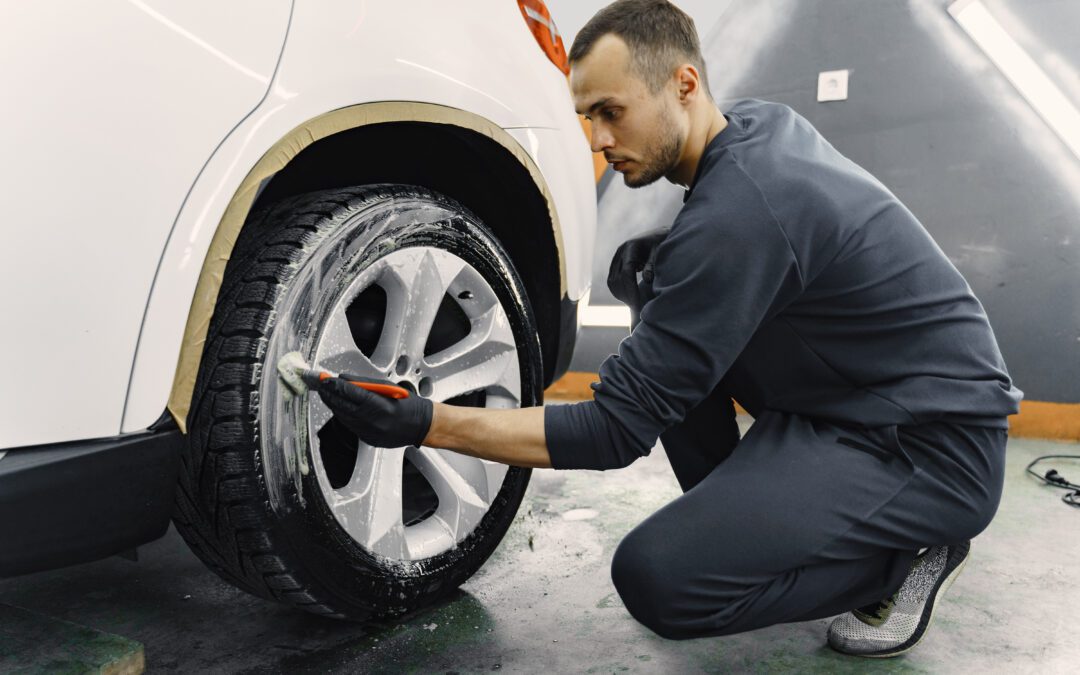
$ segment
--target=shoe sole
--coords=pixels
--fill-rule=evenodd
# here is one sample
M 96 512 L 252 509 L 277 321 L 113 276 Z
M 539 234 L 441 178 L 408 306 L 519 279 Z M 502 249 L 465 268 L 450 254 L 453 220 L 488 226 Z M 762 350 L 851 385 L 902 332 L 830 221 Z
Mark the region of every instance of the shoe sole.
M 872 658 L 889 658 L 901 655 L 913 649 L 923 638 L 936 610 L 937 601 L 948 589 L 964 567 L 970 555 L 970 543 L 968 543 L 964 552 L 964 556 L 948 574 L 938 582 L 937 586 L 931 593 L 915 631 L 910 638 L 896 647 L 875 652 L 863 653 L 854 655 Z

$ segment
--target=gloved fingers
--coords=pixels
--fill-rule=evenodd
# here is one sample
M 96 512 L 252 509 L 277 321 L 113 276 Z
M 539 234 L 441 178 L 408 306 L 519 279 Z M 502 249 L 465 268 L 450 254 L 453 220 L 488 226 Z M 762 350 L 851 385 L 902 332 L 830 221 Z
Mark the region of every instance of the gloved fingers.
M 614 255 L 610 263 L 607 278 L 607 284 L 612 293 L 619 297 L 616 293 L 616 285 L 622 283 L 620 280 L 628 274 L 625 268 L 624 262 L 621 255 L 621 247 Z
M 324 379 L 320 384 L 318 392 L 324 403 L 333 408 L 334 404 L 342 401 L 361 406 L 371 406 L 375 404 L 378 396 L 339 377 Z
M 654 264 L 651 262 L 647 262 L 643 268 L 641 273 L 643 282 L 651 284 L 654 279 Z
M 608 280 L 608 288 L 616 298 L 625 304 L 639 307 L 645 302 L 639 291 L 637 274 L 641 273 L 643 281 L 650 286 L 654 278 L 654 271 L 658 246 L 668 234 L 668 230 L 662 230 L 624 241 L 617 249 L 609 267 Z
M 642 277 L 644 281 L 650 284 L 653 282 L 656 259 L 660 241 L 662 241 L 662 237 L 655 238 L 655 243 L 651 246 L 647 259 L 642 268 Z
M 607 280 L 608 289 L 614 297 L 625 304 L 631 304 L 635 301 L 637 281 L 636 276 L 638 270 L 635 265 L 634 259 L 624 249 L 627 245 L 624 244 L 612 259 Z
M 628 275 L 609 281 L 609 289 L 616 298 L 634 310 L 639 312 L 644 305 L 656 295 L 653 288 L 651 279 L 644 279 L 640 283 L 634 275 Z
M 330 390 L 320 387 L 316 392 L 324 404 L 336 415 L 346 411 L 351 413 L 355 410 L 355 405 L 351 400 L 345 399 Z
M 625 304 L 630 305 L 635 304 L 636 300 L 637 282 L 634 275 L 623 275 L 625 276 L 609 277 L 608 282 L 608 288 L 611 293 L 616 299 Z
M 647 260 L 655 258 L 655 250 L 669 233 L 667 229 L 648 233 L 625 241 L 619 249 L 626 260 L 635 263 L 639 268 Z
M 639 308 L 643 306 L 649 301 L 656 297 L 656 292 L 651 282 L 652 281 L 643 281 L 637 285 L 636 290 Z
M 649 258 L 649 248 L 647 244 L 639 239 L 631 239 L 622 243 L 615 252 L 609 272 L 623 273 L 640 271 Z

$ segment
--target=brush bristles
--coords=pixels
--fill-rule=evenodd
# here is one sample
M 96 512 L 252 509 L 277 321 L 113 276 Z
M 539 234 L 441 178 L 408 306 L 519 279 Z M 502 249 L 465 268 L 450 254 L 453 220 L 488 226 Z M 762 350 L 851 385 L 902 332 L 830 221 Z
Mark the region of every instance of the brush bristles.
M 289 352 L 278 361 L 277 368 L 279 375 L 286 386 L 285 397 L 287 401 L 292 395 L 300 396 L 308 392 L 308 385 L 305 380 L 304 375 L 305 371 L 309 371 L 310 367 L 299 352 Z

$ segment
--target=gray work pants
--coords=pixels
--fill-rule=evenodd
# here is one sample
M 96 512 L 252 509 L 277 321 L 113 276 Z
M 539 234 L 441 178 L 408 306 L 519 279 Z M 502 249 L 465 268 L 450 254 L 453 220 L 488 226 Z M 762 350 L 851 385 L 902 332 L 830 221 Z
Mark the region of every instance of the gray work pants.
M 626 536 L 613 555 L 612 579 L 626 607 L 636 619 L 663 637 L 678 639 L 732 634 L 775 624 L 828 617 L 886 598 L 902 584 L 918 548 L 959 542 L 974 537 L 989 524 L 1001 500 L 1006 430 L 944 423 L 865 429 L 769 410 L 758 410 L 753 426 L 740 441 L 731 399 L 720 388 L 661 438 L 684 494 L 649 517 Z

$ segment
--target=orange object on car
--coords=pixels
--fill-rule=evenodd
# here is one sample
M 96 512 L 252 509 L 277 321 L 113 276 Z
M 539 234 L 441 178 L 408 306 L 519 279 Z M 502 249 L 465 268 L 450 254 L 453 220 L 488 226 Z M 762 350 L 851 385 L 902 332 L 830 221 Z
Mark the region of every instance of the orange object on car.
M 548 9 L 542 0 L 518 0 L 519 6 L 528 26 L 541 48 L 549 58 L 565 75 L 569 74 L 569 65 L 568 56 L 561 37 Z

